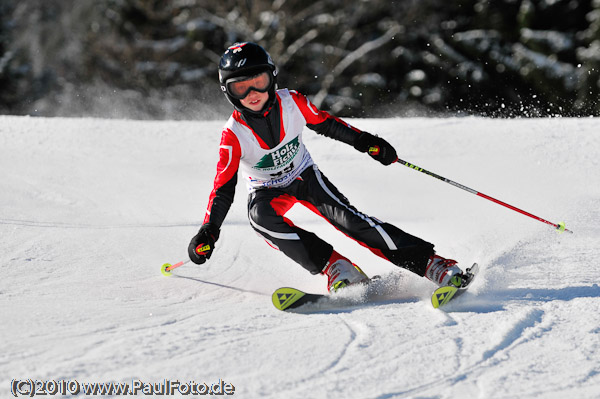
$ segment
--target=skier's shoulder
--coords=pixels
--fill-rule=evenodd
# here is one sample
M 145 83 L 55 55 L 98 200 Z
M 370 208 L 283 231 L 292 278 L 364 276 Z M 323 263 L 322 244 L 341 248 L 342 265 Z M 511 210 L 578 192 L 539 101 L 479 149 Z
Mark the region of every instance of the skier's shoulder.
M 238 135 L 240 128 L 240 119 L 235 114 L 239 111 L 234 111 L 222 128 L 221 144 L 239 143 Z
M 286 89 L 278 89 L 277 93 L 284 107 L 287 103 L 290 106 L 294 106 L 300 109 L 303 114 L 309 110 L 315 112 L 313 109 L 314 106 L 306 96 L 296 90 L 289 89 L 285 88 Z
M 246 124 L 241 113 L 236 108 L 232 113 L 228 119 L 223 126 L 222 133 L 223 131 L 223 135 L 235 135 L 239 130 L 241 126 L 245 126 Z
M 285 89 L 289 99 L 288 103 L 293 107 L 301 112 L 306 121 L 311 124 L 316 124 L 321 123 L 327 119 L 328 114 L 320 110 L 311 102 L 309 98 L 296 90 Z
M 291 98 L 295 100 L 301 99 L 305 99 L 306 97 L 298 91 L 293 89 L 286 88 L 282 88 L 277 90 L 277 93 L 280 97 L 285 96 Z

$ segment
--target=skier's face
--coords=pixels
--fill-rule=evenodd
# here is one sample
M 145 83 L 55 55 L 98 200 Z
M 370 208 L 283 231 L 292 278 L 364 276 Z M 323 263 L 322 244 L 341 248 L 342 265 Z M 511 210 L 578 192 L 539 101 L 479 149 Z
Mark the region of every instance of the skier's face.
M 241 104 L 245 107 L 251 110 L 256 112 L 261 111 L 268 100 L 269 96 L 267 92 L 262 93 L 254 90 L 251 90 L 246 97 L 240 100 Z

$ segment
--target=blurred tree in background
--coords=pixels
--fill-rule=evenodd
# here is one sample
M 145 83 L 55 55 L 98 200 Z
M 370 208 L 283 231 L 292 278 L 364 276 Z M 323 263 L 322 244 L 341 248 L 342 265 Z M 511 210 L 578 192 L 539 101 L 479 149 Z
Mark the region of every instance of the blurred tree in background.
M 495 116 L 600 115 L 600 0 L 373 0 L 369 1 L 231 0 L 2 0 L 0 7 L 0 112 L 16 114 L 171 119 L 224 118 L 231 110 L 217 84 L 217 63 L 225 48 L 237 41 L 254 41 L 266 47 L 280 68 L 279 84 L 305 93 L 319 106 L 341 116 L 374 117 L 405 115 L 475 115 Z

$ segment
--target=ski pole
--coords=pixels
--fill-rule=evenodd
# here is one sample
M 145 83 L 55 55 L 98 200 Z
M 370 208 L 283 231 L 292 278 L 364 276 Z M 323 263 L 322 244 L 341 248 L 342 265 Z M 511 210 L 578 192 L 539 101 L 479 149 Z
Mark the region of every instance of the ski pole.
M 395 162 L 397 162 L 412 169 L 423 173 L 454 186 L 503 206 L 527 216 L 552 226 L 560 232 L 566 232 L 572 233 L 574 232 L 565 228 L 565 223 L 563 222 L 556 224 L 539 217 L 499 200 L 465 186 L 419 167 L 415 165 L 400 159 Z
M 170 276 L 172 275 L 171 271 L 176 268 L 180 267 L 190 262 L 190 260 L 186 260 L 188 261 L 181 261 L 173 265 L 169 264 L 171 263 L 166 263 L 161 266 L 161 273 L 166 276 Z
M 166 276 L 170 276 L 172 275 L 171 271 L 186 264 L 192 260 L 188 260 L 179 262 L 172 265 L 170 263 L 166 263 L 161 266 L 161 273 Z M 196 252 L 201 255 L 205 255 L 211 248 L 209 244 L 205 244 L 201 243 L 196 248 Z

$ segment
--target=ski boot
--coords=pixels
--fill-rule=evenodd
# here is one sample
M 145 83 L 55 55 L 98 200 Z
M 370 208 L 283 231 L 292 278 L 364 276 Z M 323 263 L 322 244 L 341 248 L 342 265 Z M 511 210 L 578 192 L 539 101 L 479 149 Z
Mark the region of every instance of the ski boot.
M 333 251 L 332 255 L 321 273 L 328 277 L 327 289 L 331 293 L 337 292 L 341 288 L 354 284 L 368 282 L 369 278 L 358 266 L 352 263 L 346 258 L 335 251 Z
M 447 259 L 434 254 L 430 258 L 426 267 L 425 277 L 432 281 L 441 287 L 451 285 L 460 288 L 466 287 L 470 282 L 473 276 L 469 269 L 464 273 L 457 265 L 457 261 L 451 259 Z

